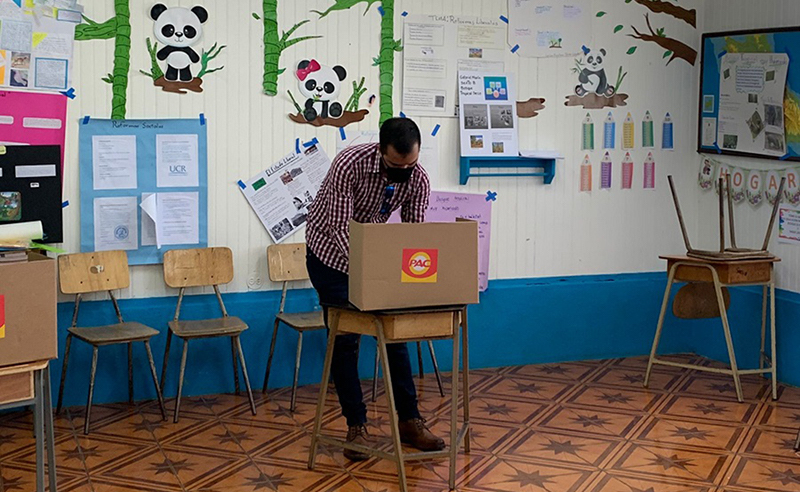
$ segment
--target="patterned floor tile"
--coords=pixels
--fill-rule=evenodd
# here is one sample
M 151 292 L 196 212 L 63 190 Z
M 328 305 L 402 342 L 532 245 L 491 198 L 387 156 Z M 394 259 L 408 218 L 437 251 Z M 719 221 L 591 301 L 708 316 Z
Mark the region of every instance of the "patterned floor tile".
M 660 447 L 635 443 L 628 446 L 625 450 L 608 469 L 643 478 L 650 476 L 658 476 L 694 482 L 702 482 L 711 486 L 719 476 L 725 463 L 731 457 L 711 452 L 697 450 L 677 449 L 670 447 Z
M 553 492 L 577 492 L 586 481 L 591 477 L 592 471 L 588 469 L 581 469 L 577 467 L 562 466 L 547 464 L 534 464 L 503 458 L 498 458 L 470 478 L 464 485 L 478 490 L 510 492 L 548 491 Z
M 788 430 L 782 429 L 760 428 L 755 428 L 750 431 L 743 447 L 739 450 L 740 454 L 750 457 L 759 457 L 767 459 L 785 459 L 795 457 L 794 446 L 797 435 L 797 429 Z
M 591 379 L 591 383 L 595 385 L 624 388 L 638 391 L 642 390 L 645 378 L 644 371 L 638 368 L 629 368 L 614 366 L 610 366 Z M 652 371 L 649 386 L 652 391 L 666 391 L 672 389 L 682 377 L 683 373 L 671 371 L 666 372 Z
M 737 462 L 729 479 L 726 484 L 744 490 L 763 492 L 793 492 L 800 491 L 800 467 L 796 458 L 782 461 L 775 461 L 762 459 L 741 457 Z
M 718 399 L 710 397 L 688 396 L 680 393 L 672 395 L 664 406 L 658 411 L 659 415 L 683 419 L 696 419 L 719 422 L 725 424 L 750 424 L 759 407 L 759 403 L 739 403 L 734 399 Z
M 591 487 L 584 489 L 587 492 L 710 492 L 716 488 L 712 486 L 710 488 L 707 484 L 686 482 L 678 483 L 672 483 L 667 479 L 654 476 L 645 479 L 628 477 L 623 475 L 617 475 L 603 472 L 598 479 Z
M 524 432 L 502 453 L 502 457 L 509 457 L 517 460 L 534 461 L 545 461 L 567 466 L 574 465 L 598 467 L 616 449 L 622 445 L 621 439 L 607 439 L 591 437 L 577 433 L 570 434 L 550 432 L 536 429 Z
M 597 408 L 602 410 L 613 409 L 622 411 L 645 412 L 654 408 L 663 397 L 663 394 L 649 391 L 617 388 L 610 388 L 590 386 L 585 386 L 566 400 L 565 405 L 578 406 L 588 409 Z
M 629 414 L 593 409 L 583 409 L 559 407 L 545 419 L 537 423 L 537 428 L 561 431 L 577 431 L 585 435 L 608 437 L 627 436 L 644 417 L 633 413 Z
M 653 417 L 635 437 L 636 442 L 647 444 L 652 444 L 693 448 L 724 452 L 733 448 L 739 438 L 745 431 L 745 427 L 741 425 L 723 425 L 707 422 L 691 422 L 661 417 Z

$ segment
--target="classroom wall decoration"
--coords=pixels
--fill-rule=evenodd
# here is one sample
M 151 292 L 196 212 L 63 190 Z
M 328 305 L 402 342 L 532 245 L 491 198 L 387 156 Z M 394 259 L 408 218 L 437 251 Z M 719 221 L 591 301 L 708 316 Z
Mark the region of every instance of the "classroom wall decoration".
M 278 31 L 278 19 L 277 12 L 278 0 L 263 0 L 261 17 L 254 12 L 253 17 L 263 21 L 264 37 L 264 58 L 263 91 L 266 95 L 273 96 L 277 95 L 277 84 L 278 76 L 284 72 L 285 68 L 280 68 L 280 57 L 284 50 L 300 42 L 321 37 L 313 35 L 291 38 L 295 31 L 310 21 L 306 19 L 294 24 L 288 31 L 284 31 L 279 38 Z
M 508 5 L 509 18 L 508 45 L 517 47 L 516 53 L 524 57 L 574 56 L 581 52 L 582 40 L 592 38 L 591 0 L 573 0 L 569 1 L 539 0 L 524 2 L 517 0 L 509 0 Z
M 342 65 L 329 66 L 320 64 L 316 59 L 301 59 L 295 70 L 298 85 L 297 90 L 302 97 L 299 103 L 290 89 L 288 93 L 297 111 L 297 114 L 289 114 L 289 118 L 296 123 L 309 124 L 316 126 L 326 126 L 343 127 L 349 124 L 363 120 L 369 112 L 365 109 L 359 110 L 360 100 L 366 90 L 364 86 L 365 78 L 361 77 L 360 83 L 352 82 L 353 91 L 347 102 L 341 103 L 340 94 L 348 72 Z
M 374 60 L 375 64 L 379 67 L 380 93 L 380 124 L 390 118 L 394 117 L 393 104 L 394 58 L 395 52 L 399 52 L 403 49 L 401 40 L 394 38 L 394 0 L 382 0 L 379 9 L 381 16 L 381 38 L 379 55 Z M 320 18 L 326 17 L 330 12 L 347 10 L 361 3 L 366 3 L 365 16 L 372 4 L 379 0 L 334 0 L 334 4 L 324 11 L 311 11 L 318 14 Z
M 529 98 L 528 100 L 516 102 L 518 118 L 532 118 L 538 116 L 539 112 L 545 109 L 546 98 Z
M 221 70 L 225 67 L 210 68 L 209 63 L 218 56 L 226 46 L 216 43 L 207 51 L 203 49 L 199 55 L 196 50 L 196 46 L 201 40 L 203 33 L 203 26 L 209 18 L 207 10 L 201 6 L 195 6 L 190 9 L 179 7 L 168 8 L 163 4 L 157 3 L 150 9 L 150 17 L 154 22 L 154 42 L 147 38 L 146 43 L 151 62 L 150 72 L 140 71 L 153 79 L 155 86 L 161 87 L 163 91 L 184 94 L 188 91 L 202 92 L 202 80 L 205 75 Z M 200 68 L 196 75 L 192 76 L 195 66 L 199 62 Z M 160 62 L 164 62 L 166 73 L 162 69 Z M 159 41 L 163 46 L 159 48 Z
M 207 121 L 202 113 L 198 119 L 146 120 L 102 120 L 85 117 L 80 126 L 79 142 L 81 217 L 81 252 L 126 249 L 130 265 L 161 263 L 165 250 L 204 247 L 208 245 Z
M 777 193 L 780 185 L 781 177 L 786 179 L 782 200 L 795 206 L 800 205 L 800 165 L 775 169 L 749 169 L 738 166 L 733 166 L 709 157 L 702 158 L 698 175 L 698 186 L 705 191 L 713 189 L 718 192 L 718 179 L 731 175 L 732 199 L 738 204 L 746 200 L 755 207 L 765 201 L 773 205 L 778 198 Z
M 128 80 L 130 65 L 131 33 L 129 0 L 114 0 L 115 16 L 102 23 L 95 22 L 84 15 L 85 22 L 75 27 L 75 37 L 76 41 L 114 39 L 115 44 L 112 73 L 107 74 L 102 80 L 112 85 L 112 102 L 111 119 L 125 119 L 126 112 Z
M 67 105 L 68 98 L 60 94 L 14 91 L 0 91 L 0 123 L 0 145 L 57 145 L 61 150 L 60 165 L 63 171 Z
M 606 64 L 608 53 L 604 48 L 590 48 L 584 45 L 582 49 L 583 55 L 575 60 L 575 66 L 571 68 L 572 73 L 577 75 L 577 84 L 575 88 L 575 94 L 567 96 L 566 106 L 575 106 L 587 109 L 599 109 L 609 107 L 627 106 L 628 94 L 619 93 L 621 86 L 628 73 L 623 73 L 623 69 L 620 65 L 615 80 L 608 77 L 613 77 L 613 72 L 606 71 Z
M 704 34 L 702 44 L 700 122 L 698 133 L 698 151 L 786 160 L 800 161 L 800 72 L 800 65 L 794 62 L 800 58 L 800 29 L 779 29 L 775 30 L 743 31 Z

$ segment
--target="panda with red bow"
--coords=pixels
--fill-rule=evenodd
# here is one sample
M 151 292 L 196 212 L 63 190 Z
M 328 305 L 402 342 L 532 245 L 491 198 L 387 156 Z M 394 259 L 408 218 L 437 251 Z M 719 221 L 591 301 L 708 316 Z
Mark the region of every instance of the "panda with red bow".
M 311 122 L 318 118 L 340 118 L 344 112 L 342 104 L 336 100 L 340 92 L 342 84 L 346 76 L 346 71 L 344 67 L 337 65 L 333 67 L 324 66 L 313 60 L 301 60 L 297 65 L 296 74 L 299 81 L 299 91 L 306 99 L 303 110 L 303 115 L 307 122 Z

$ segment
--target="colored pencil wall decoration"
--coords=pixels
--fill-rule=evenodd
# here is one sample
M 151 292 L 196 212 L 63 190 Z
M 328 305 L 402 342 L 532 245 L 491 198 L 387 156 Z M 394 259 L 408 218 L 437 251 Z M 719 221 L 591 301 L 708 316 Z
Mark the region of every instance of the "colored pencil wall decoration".
M 654 141 L 654 124 L 652 116 L 650 112 L 651 111 L 647 111 L 644 118 L 642 122 L 642 148 L 652 148 L 655 146 Z
M 610 190 L 612 186 L 612 163 L 610 155 L 608 152 L 606 152 L 601 163 L 601 172 L 600 189 Z
M 592 192 L 592 168 L 590 160 L 588 154 L 584 158 L 580 171 L 580 192 Z
M 622 163 L 622 189 L 632 189 L 632 185 L 634 164 L 632 159 L 630 153 L 626 153 Z
M 634 122 L 631 113 L 628 113 L 623 123 L 623 137 L 622 148 L 625 150 L 632 150 L 635 146 L 635 131 Z
M 582 126 L 582 150 L 595 150 L 594 131 L 594 124 L 590 114 L 587 113 Z
M 614 149 L 616 140 L 616 124 L 612 112 L 609 112 L 607 117 L 604 123 L 604 136 L 603 149 Z

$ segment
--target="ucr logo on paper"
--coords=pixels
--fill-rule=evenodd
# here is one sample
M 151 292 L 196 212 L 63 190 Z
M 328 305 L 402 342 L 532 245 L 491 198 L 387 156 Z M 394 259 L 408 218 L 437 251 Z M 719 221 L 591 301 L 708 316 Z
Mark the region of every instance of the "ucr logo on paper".
M 402 276 L 401 283 L 433 283 L 437 282 L 438 270 L 438 250 L 434 249 L 403 249 L 403 255 Z

